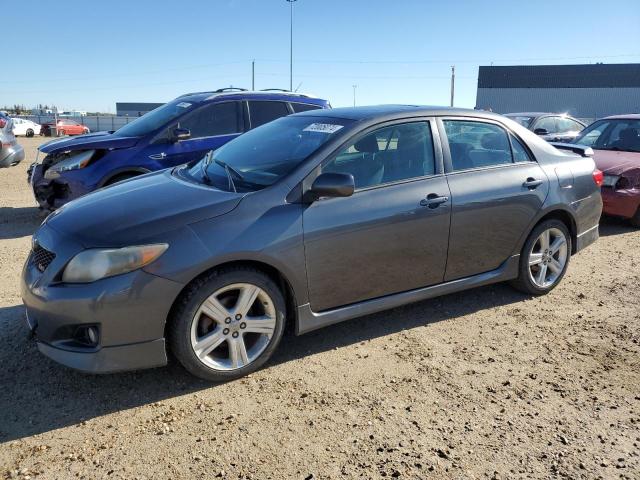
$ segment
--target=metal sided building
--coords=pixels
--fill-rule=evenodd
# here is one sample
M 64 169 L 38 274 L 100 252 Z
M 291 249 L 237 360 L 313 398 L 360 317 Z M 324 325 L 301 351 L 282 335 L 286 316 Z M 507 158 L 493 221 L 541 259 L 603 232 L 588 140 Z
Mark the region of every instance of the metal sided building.
M 136 102 L 132 103 L 120 102 L 116 102 L 116 115 L 120 116 L 139 117 L 160 106 L 164 103 L 148 103 Z
M 578 118 L 594 119 L 617 114 L 636 113 L 640 112 L 640 64 L 584 64 L 580 65 L 501 66 L 480 66 L 479 70 L 476 108 L 502 113 L 519 112 L 546 112 L 567 113 Z

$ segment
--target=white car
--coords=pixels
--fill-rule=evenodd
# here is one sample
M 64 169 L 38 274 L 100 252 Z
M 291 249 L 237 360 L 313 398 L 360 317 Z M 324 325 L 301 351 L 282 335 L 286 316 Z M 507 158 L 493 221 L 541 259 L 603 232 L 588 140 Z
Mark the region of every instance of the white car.
M 21 136 L 32 137 L 35 135 L 40 135 L 41 131 L 41 125 L 34 122 L 30 120 L 17 118 L 13 118 L 14 128 L 13 132 L 15 136 Z

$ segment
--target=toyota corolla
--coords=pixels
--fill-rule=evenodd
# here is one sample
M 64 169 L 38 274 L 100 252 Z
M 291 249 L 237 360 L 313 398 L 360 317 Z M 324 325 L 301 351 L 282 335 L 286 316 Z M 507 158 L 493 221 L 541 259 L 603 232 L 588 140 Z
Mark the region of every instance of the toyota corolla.
M 301 334 L 348 319 L 440 295 L 505 280 L 529 295 L 544 295 L 558 285 L 567 270 L 571 256 L 597 240 L 602 203 L 600 192 L 602 173 L 597 170 L 588 147 L 564 145 L 560 151 L 517 123 L 492 113 L 456 109 L 410 106 L 380 106 L 305 112 L 280 119 L 250 131 L 189 164 L 126 181 L 74 201 L 50 215 L 34 235 L 32 251 L 23 269 L 22 290 L 28 321 L 42 353 L 67 366 L 91 372 L 109 372 L 165 365 L 168 349 L 191 373 L 216 382 L 242 376 L 264 365 L 279 344 L 287 321 Z

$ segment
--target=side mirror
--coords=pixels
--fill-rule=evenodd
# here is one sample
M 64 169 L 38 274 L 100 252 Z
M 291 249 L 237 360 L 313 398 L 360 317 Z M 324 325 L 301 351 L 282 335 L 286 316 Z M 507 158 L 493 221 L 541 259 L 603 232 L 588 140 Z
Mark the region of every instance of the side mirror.
M 542 128 L 536 128 L 534 131 L 534 133 L 541 136 L 546 135 L 548 135 L 548 131 L 546 129 Z
M 311 187 L 310 191 L 315 200 L 321 197 L 348 197 L 354 194 L 355 186 L 354 178 L 352 174 L 340 173 L 333 173 L 329 172 L 320 174 L 314 181 Z
M 173 131 L 173 142 L 177 141 L 189 139 L 191 137 L 191 133 L 189 129 L 181 128 L 175 128 Z

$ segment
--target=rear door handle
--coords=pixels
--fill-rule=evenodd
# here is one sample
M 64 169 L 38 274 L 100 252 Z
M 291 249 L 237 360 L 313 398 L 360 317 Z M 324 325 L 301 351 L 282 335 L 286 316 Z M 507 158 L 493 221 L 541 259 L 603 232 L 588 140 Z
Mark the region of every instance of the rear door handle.
M 450 198 L 447 196 L 440 196 L 436 194 L 432 193 L 425 198 L 420 201 L 420 206 L 425 206 L 429 208 L 436 208 L 440 205 L 447 202 Z
M 538 180 L 531 177 L 529 177 L 522 185 L 527 188 L 532 189 L 534 189 L 543 184 L 543 180 Z
M 149 158 L 155 160 L 163 160 L 167 155 L 166 153 L 162 152 L 163 153 L 149 155 Z

